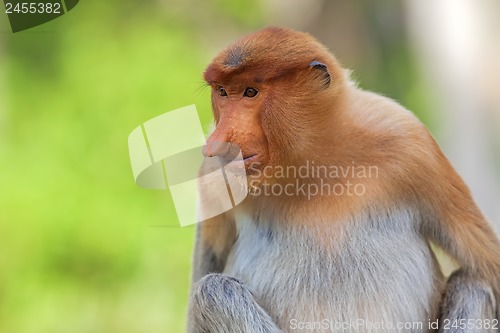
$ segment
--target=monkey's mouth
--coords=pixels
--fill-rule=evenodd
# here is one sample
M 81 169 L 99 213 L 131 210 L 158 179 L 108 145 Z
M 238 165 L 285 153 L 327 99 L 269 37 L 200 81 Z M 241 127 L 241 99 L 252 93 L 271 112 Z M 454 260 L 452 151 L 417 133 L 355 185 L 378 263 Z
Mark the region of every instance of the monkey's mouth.
M 245 166 L 246 167 L 247 167 L 251 164 L 256 162 L 259 158 L 259 154 L 255 153 L 256 154 L 250 154 L 239 157 L 234 158 L 234 156 L 226 156 L 222 157 L 222 160 L 225 165 L 230 165 L 234 163 L 238 163 L 244 162 Z
M 245 167 L 245 168 L 249 169 L 250 165 L 254 165 L 259 162 L 260 158 L 260 154 L 256 153 L 252 154 L 245 154 L 240 158 L 233 159 L 233 160 L 228 163 L 239 162 L 243 162 Z
M 249 154 L 251 155 L 243 156 L 243 161 L 245 162 L 255 160 L 257 158 L 258 154 Z
M 259 169 L 262 167 L 262 154 L 257 153 L 255 154 L 244 155 L 243 158 L 244 165 L 247 172 L 250 172 L 250 170 L 254 170 Z

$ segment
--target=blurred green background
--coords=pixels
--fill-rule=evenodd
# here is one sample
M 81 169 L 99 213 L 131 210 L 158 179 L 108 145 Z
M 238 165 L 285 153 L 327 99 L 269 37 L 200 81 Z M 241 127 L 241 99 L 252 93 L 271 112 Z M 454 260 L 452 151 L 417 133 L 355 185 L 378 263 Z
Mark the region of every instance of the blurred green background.
M 415 112 L 435 133 L 439 133 L 439 114 L 432 111 L 432 101 L 418 69 L 403 22 L 403 6 L 395 1 L 376 2 L 356 1 L 358 5 L 347 8 L 336 1 L 335 17 L 348 16 L 336 21 L 345 31 L 339 35 L 338 29 L 322 26 L 325 18 L 295 24 L 279 19 L 288 16 L 279 5 L 247 0 L 171 1 L 110 0 L 106 1 L 84 1 L 63 17 L 28 31 L 11 34 L 5 14 L 0 15 L 0 332 L 13 333 L 106 332 L 183 332 L 188 292 L 190 261 L 194 227 L 179 228 L 169 192 L 142 190 L 134 184 L 128 156 L 127 136 L 137 125 L 169 110 L 195 103 L 206 129 L 211 120 L 208 89 L 203 87 L 201 73 L 215 53 L 238 36 L 271 24 L 284 24 L 310 31 L 339 53 L 341 62 L 354 69 L 361 86 L 393 97 Z M 332 42 L 326 36 L 335 36 Z

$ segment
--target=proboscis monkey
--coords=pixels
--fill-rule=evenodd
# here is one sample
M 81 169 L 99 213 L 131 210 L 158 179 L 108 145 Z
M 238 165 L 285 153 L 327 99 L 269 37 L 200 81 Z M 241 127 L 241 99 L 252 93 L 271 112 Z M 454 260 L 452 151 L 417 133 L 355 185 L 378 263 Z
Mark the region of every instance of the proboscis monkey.
M 500 242 L 476 205 L 469 191 L 427 130 L 412 113 L 390 99 L 358 88 L 328 50 L 308 34 L 281 28 L 267 28 L 242 38 L 216 56 L 204 73 L 204 79 L 212 90 L 212 104 L 216 127 L 207 141 L 204 155 L 224 158 L 230 151 L 224 143 L 238 146 L 242 151 L 250 193 L 242 203 L 232 210 L 200 223 L 197 232 L 188 325 L 190 332 L 234 333 L 291 332 L 432 332 L 439 323 L 439 332 L 496 332 L 498 327 L 498 306 L 500 291 Z M 442 274 L 428 242 L 436 243 L 462 266 L 447 279 Z M 211 201 L 218 193 L 211 193 Z

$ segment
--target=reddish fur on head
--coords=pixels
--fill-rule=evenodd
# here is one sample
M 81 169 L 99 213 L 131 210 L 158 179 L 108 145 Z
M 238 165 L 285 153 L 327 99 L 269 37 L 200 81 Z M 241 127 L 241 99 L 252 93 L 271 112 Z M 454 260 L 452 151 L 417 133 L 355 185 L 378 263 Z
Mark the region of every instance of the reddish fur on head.
M 344 87 L 344 73 L 340 66 L 326 48 L 308 34 L 287 29 L 271 27 L 249 35 L 237 41 L 219 54 L 207 68 L 204 74 L 204 79 L 212 88 L 212 104 L 217 127 L 207 143 L 208 147 L 216 147 L 216 142 L 229 142 L 240 146 L 248 168 L 251 164 L 259 166 L 298 163 L 306 155 L 311 160 L 316 150 L 319 157 L 324 146 L 325 136 L 329 135 L 329 128 L 335 115 L 332 111 L 336 103 L 341 103 Z M 258 89 L 257 96 L 250 98 L 242 96 L 247 87 Z M 218 90 L 222 86 L 225 90 L 228 96 L 219 96 Z M 208 154 L 217 155 L 216 149 L 207 150 Z

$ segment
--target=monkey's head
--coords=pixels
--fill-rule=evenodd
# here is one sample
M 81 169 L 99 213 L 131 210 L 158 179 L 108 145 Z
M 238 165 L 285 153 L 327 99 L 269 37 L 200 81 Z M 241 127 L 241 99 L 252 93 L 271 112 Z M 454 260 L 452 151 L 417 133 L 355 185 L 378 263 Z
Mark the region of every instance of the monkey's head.
M 285 165 L 289 163 L 299 163 L 302 156 L 314 156 L 314 150 L 320 154 L 324 146 L 325 135 L 328 131 L 334 114 L 334 106 L 341 98 L 344 86 L 344 73 L 339 64 L 326 48 L 308 34 L 281 28 L 270 27 L 254 33 L 240 39 L 217 55 L 204 72 L 204 79 L 212 89 L 212 105 L 216 126 L 215 130 L 208 140 L 204 150 L 205 156 L 223 156 L 228 154 L 228 143 L 238 146 L 241 150 L 247 171 L 269 165 Z

